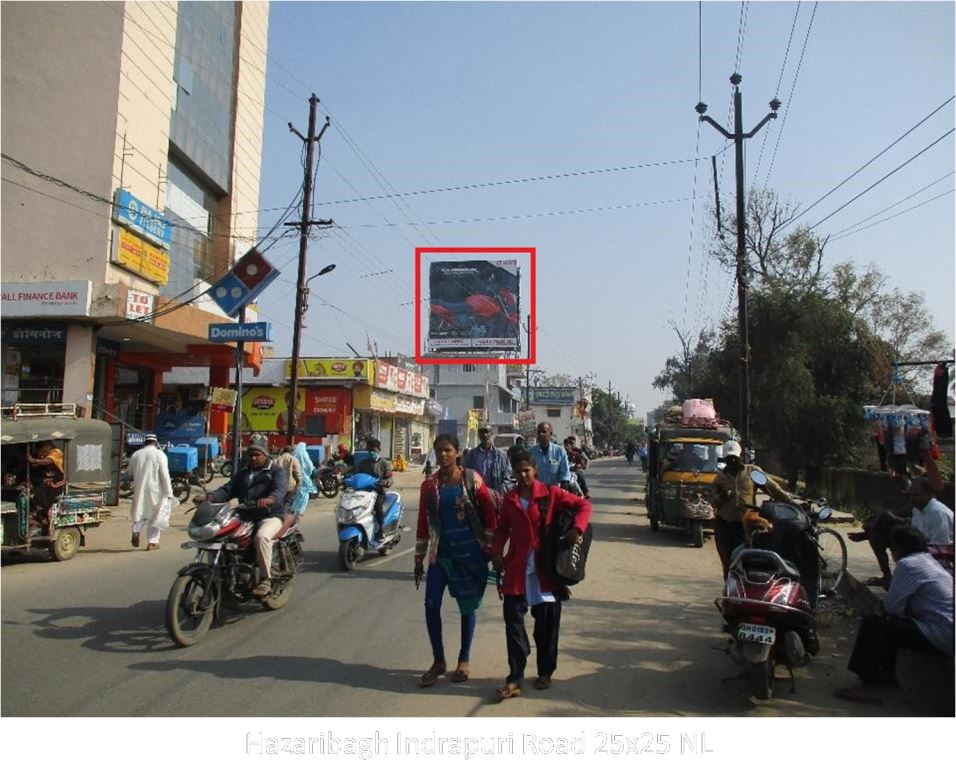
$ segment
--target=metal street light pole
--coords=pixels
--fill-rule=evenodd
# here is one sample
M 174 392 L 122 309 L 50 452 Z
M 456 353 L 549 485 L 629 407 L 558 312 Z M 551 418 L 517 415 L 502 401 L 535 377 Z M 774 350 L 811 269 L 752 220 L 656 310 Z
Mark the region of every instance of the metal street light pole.
M 730 133 L 705 114 L 708 106 L 701 101 L 695 108 L 699 116 L 699 121 L 708 123 L 726 138 L 735 142 L 737 243 L 736 264 L 738 291 L 738 330 L 740 346 L 740 383 L 739 398 L 741 435 L 745 448 L 751 449 L 750 431 L 749 342 L 747 300 L 747 265 L 745 232 L 746 228 L 745 209 L 743 140 L 752 138 L 769 120 L 776 118 L 781 102 L 775 98 L 769 103 L 771 110 L 754 129 L 747 133 L 743 132 L 742 97 L 739 87 L 742 77 L 736 72 L 729 78 L 734 87 L 734 132 Z

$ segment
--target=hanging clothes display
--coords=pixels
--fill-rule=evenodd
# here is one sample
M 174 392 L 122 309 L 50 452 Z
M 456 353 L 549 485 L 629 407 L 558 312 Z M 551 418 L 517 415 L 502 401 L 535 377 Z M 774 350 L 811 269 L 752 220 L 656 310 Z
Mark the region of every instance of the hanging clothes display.
M 947 396 L 949 385 L 949 375 L 948 366 L 944 363 L 938 363 L 934 370 L 931 403 L 931 411 L 933 424 L 938 437 L 949 438 L 953 436 L 953 422 L 951 418 L 947 401 Z

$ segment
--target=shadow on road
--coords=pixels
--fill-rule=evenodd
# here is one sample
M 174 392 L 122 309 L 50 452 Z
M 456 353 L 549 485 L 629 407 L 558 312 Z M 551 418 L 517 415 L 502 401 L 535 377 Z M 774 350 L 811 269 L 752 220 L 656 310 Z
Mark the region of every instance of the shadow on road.
M 165 601 L 140 601 L 127 607 L 109 607 L 93 606 L 50 609 L 30 609 L 30 613 L 42 616 L 32 623 L 37 636 L 52 640 L 81 641 L 82 647 L 105 652 L 133 652 L 168 650 L 174 646 L 167 633 L 163 622 Z

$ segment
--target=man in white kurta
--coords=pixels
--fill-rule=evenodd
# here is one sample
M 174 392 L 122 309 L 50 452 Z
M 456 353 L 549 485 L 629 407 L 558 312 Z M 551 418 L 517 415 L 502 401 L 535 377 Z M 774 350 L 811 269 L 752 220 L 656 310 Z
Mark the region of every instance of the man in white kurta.
M 158 446 L 156 435 L 148 434 L 145 439 L 144 447 L 135 452 L 129 461 L 129 471 L 132 475 L 134 491 L 131 510 L 132 530 L 131 545 L 138 548 L 140 542 L 140 534 L 144 526 L 148 524 L 148 539 L 147 550 L 158 550 L 161 529 L 155 525 L 157 517 L 164 503 L 174 496 L 168 466 L 167 456 Z

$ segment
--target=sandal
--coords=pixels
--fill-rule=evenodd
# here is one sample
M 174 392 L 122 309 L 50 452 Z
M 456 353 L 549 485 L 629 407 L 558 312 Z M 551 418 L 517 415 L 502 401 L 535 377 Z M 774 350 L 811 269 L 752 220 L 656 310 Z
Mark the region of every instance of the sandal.
M 520 697 L 522 693 L 521 687 L 516 683 L 506 683 L 505 685 L 497 689 L 496 693 L 499 701 L 511 698 Z
M 451 683 L 459 683 L 466 682 L 469 678 L 469 670 L 466 668 L 459 668 L 454 671 L 450 677 Z
M 551 681 L 550 677 L 543 676 L 539 676 L 535 683 L 535 688 L 538 690 L 545 690 L 551 687 Z
M 446 672 L 446 664 L 443 662 L 434 662 L 432 666 L 421 676 L 418 682 L 419 687 L 429 687 L 435 684 L 439 676 L 440 676 Z

